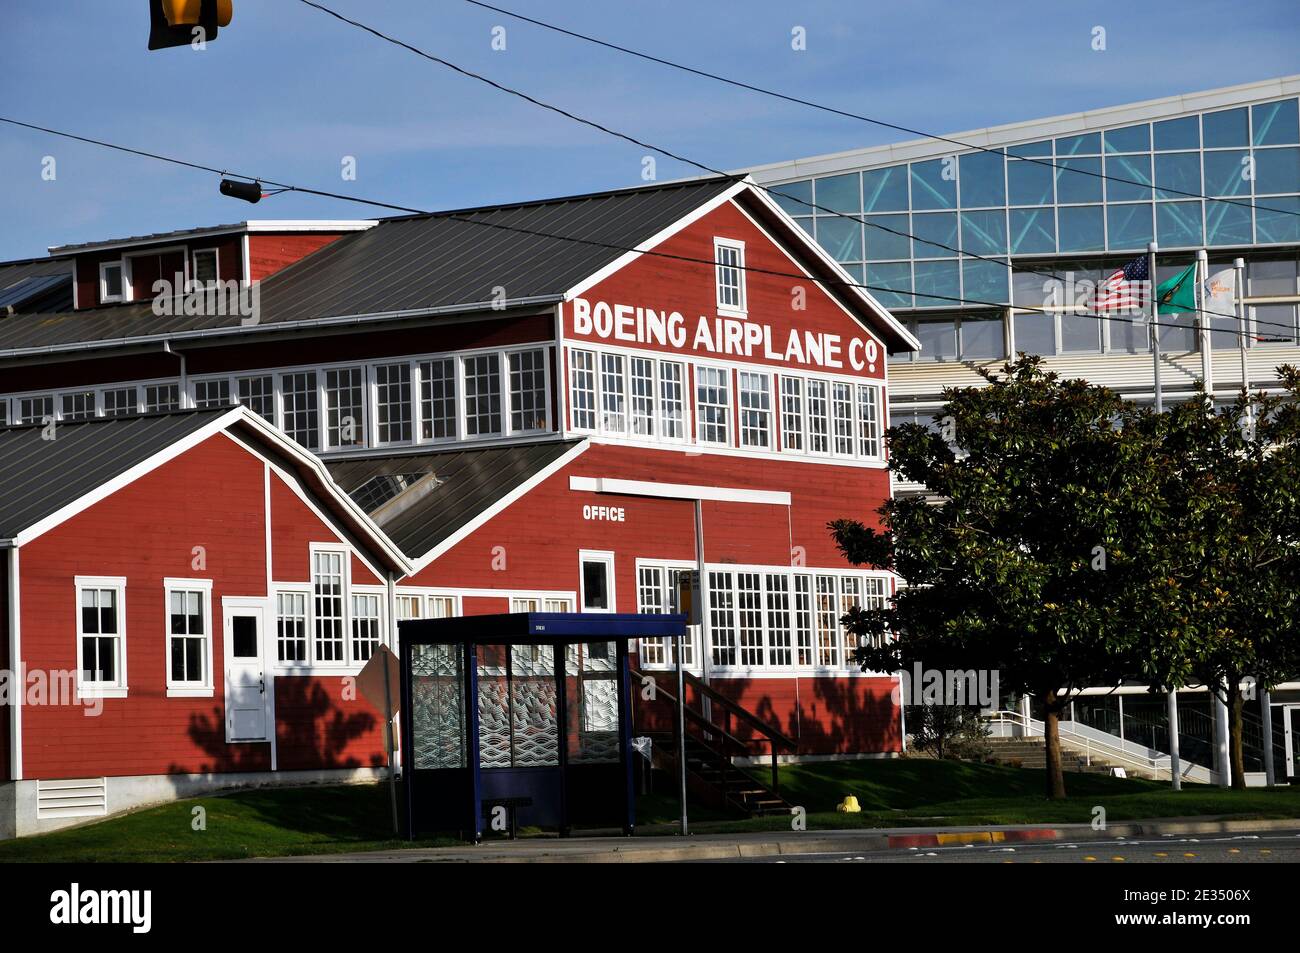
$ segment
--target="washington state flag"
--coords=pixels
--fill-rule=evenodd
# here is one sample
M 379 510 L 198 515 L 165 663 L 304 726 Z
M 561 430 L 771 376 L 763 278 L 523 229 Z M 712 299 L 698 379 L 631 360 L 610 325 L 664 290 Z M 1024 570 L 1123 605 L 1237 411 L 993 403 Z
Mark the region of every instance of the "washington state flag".
M 1158 303 L 1158 312 L 1163 314 L 1192 312 L 1196 310 L 1195 296 L 1196 274 L 1196 265 L 1193 264 L 1177 275 L 1158 285 L 1155 296 Z

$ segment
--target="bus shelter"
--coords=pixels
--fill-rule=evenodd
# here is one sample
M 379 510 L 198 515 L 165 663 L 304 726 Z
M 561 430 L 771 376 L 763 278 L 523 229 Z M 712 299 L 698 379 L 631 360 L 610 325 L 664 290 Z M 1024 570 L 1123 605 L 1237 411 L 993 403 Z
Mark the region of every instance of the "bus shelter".
M 631 742 L 632 722 L 628 656 L 630 644 L 636 639 L 668 639 L 685 634 L 684 615 L 514 613 L 401 622 L 401 721 L 406 830 L 409 837 L 448 831 L 470 832 L 477 842 L 486 830 L 518 825 L 555 828 L 564 836 L 574 827 L 620 827 L 628 835 L 636 826 Z

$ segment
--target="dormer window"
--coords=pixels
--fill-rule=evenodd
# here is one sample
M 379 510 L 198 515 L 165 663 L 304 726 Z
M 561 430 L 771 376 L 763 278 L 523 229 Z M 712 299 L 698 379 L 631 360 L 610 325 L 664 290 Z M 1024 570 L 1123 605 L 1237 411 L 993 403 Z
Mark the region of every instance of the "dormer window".
M 715 238 L 715 269 L 718 312 L 723 315 L 744 317 L 746 313 L 746 302 L 744 268 L 744 243 L 727 239 Z
M 216 248 L 196 250 L 192 254 L 192 278 L 202 287 L 208 287 L 216 284 L 218 280 L 218 252 Z
M 104 262 L 100 264 L 100 302 L 105 304 L 124 301 L 124 294 L 123 267 L 121 261 Z

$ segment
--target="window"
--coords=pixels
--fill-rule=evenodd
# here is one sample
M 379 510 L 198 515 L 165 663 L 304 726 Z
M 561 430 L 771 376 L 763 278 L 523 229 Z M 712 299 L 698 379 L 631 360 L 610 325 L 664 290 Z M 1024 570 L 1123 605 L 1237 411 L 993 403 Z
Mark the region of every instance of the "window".
M 546 351 L 539 349 L 512 353 L 508 357 L 509 364 L 511 399 L 511 432 L 524 432 L 543 431 L 548 429 L 548 415 Z
M 543 612 L 556 613 L 573 611 L 572 599 L 564 597 L 529 596 L 515 596 L 510 599 L 510 611 L 514 613 Z M 534 650 L 540 647 L 532 646 Z
M 854 451 L 854 443 L 853 390 L 852 385 L 841 382 L 832 382 L 832 410 L 834 437 L 834 452 L 838 455 L 852 455 Z
M 90 419 L 95 417 L 96 411 L 95 393 L 91 391 L 65 393 L 61 395 L 61 419 L 66 422 Z
M 801 574 L 794 577 L 795 591 L 794 619 L 796 639 L 796 664 L 800 666 L 811 666 L 813 662 L 813 624 L 811 586 L 811 577 Z
M 699 442 L 718 445 L 730 445 L 730 406 L 729 385 L 730 371 L 726 369 L 699 365 L 696 369 L 697 381 L 697 394 L 698 436 Z
M 465 416 L 466 437 L 499 435 L 502 431 L 501 410 L 501 374 L 499 356 L 495 354 L 484 354 L 464 358 Z
M 820 666 L 835 666 L 839 664 L 840 658 L 839 615 L 837 611 L 836 594 L 836 578 L 831 575 L 816 575 L 815 580 L 815 620 L 817 632 L 817 647 L 816 664 Z
M 613 612 L 616 605 L 613 592 L 614 558 L 613 553 L 590 553 L 585 551 L 580 554 L 581 576 L 581 592 L 582 612 Z
M 45 423 L 54 418 L 54 399 L 52 394 L 20 398 L 18 404 L 19 411 L 16 423 L 23 424 Z
M 735 574 L 739 653 L 739 661 L 742 666 L 757 666 L 764 664 L 763 609 L 761 574 L 753 572 L 740 572 Z
M 631 429 L 633 436 L 655 436 L 655 415 L 654 360 L 641 357 L 631 357 L 630 362 Z
M 307 593 L 303 592 L 278 592 L 276 597 L 277 601 L 277 657 L 280 662 L 295 663 L 308 663 L 308 635 Z
M 827 396 L 827 381 L 809 379 L 807 385 L 808 449 L 811 454 L 826 454 L 830 453 L 829 432 L 829 406 Z
M 428 598 L 429 618 L 448 618 L 460 615 L 457 603 L 457 596 L 431 595 Z
M 800 378 L 781 376 L 780 381 L 781 396 L 782 448 L 789 451 L 802 451 L 804 447 L 803 420 L 803 382 Z
M 771 444 L 771 411 L 770 378 L 767 374 L 739 371 L 740 419 L 741 446 L 768 449 Z
M 626 431 L 626 421 L 624 383 L 624 359 L 622 355 L 605 353 L 600 354 L 601 369 L 600 381 L 601 399 L 601 429 L 607 432 L 622 433 Z
M 377 427 L 376 440 L 381 444 L 409 442 L 412 438 L 411 403 L 412 392 L 411 383 L 411 368 L 408 363 L 375 366 L 375 384 Z
M 100 263 L 99 272 L 100 302 L 104 304 L 123 301 L 124 297 L 123 265 L 120 261 Z
M 179 387 L 177 383 L 146 385 L 144 389 L 144 412 L 171 412 L 180 409 Z
M 396 612 L 398 621 L 414 619 L 419 619 L 423 617 L 423 596 L 417 595 L 397 595 L 395 599 Z
M 313 553 L 313 583 L 315 634 L 315 661 L 320 662 L 340 663 L 345 661 L 344 626 L 344 593 L 345 589 L 344 568 L 344 553 L 336 551 L 318 551 Z
M 202 409 L 223 407 L 231 404 L 230 380 L 222 379 L 196 381 L 194 387 L 195 407 Z
M 727 311 L 735 313 L 744 313 L 746 309 L 744 273 L 744 243 L 719 239 L 715 239 L 715 249 L 717 304 L 719 311 Z
M 103 408 L 105 416 L 117 416 L 138 413 L 139 405 L 138 391 L 135 386 L 128 387 L 110 389 L 103 392 Z
M 218 249 L 199 249 L 192 253 L 192 278 L 202 286 L 206 287 L 216 284 L 219 278 L 218 257 Z
M 79 688 L 110 692 L 124 696 L 126 687 L 125 655 L 124 651 L 125 629 L 124 595 L 125 578 L 90 578 L 78 577 L 75 582 L 77 594 L 78 617 L 77 624 Z
M 768 573 L 765 578 L 766 586 L 766 598 L 768 653 L 767 664 L 776 667 L 786 667 L 792 664 L 791 644 L 790 590 L 790 580 L 788 576 L 778 573 Z
M 211 666 L 210 614 L 209 609 L 211 582 L 206 580 L 166 580 L 164 585 L 167 608 L 168 670 L 167 684 L 168 694 L 176 694 L 178 690 L 199 690 L 206 694 L 212 689 Z
M 8 425 L 9 420 L 9 403 L 7 398 L 0 398 L 0 426 Z
M 320 448 L 317 376 L 315 372 L 301 372 L 282 375 L 281 382 L 283 401 L 283 432 L 308 450 L 316 450 Z
M 663 437 L 678 440 L 685 439 L 684 378 L 684 367 L 681 363 L 663 361 L 659 363 L 660 383 L 660 397 L 661 433 Z
M 353 593 L 352 598 L 352 661 L 363 662 L 370 658 L 380 643 L 381 620 L 380 611 L 380 595 Z
M 363 395 L 363 369 L 358 367 L 326 370 L 325 375 L 325 392 L 327 412 L 327 447 L 336 449 L 365 445 L 365 436 Z
M 424 440 L 439 440 L 455 438 L 457 434 L 456 381 L 456 363 L 453 357 L 423 362 L 419 365 L 421 388 L 421 435 Z
M 840 577 L 840 601 L 839 612 L 841 617 L 848 614 L 851 608 L 861 605 L 861 580 L 856 577 Z M 858 646 L 854 636 L 848 629 L 841 626 L 843 633 L 844 659 L 846 664 L 854 662 L 854 654 Z
M 596 430 L 596 401 L 595 356 L 594 352 L 574 349 L 570 353 L 570 392 L 572 407 L 572 424 L 575 429 Z
M 711 571 L 709 575 L 709 602 L 712 663 L 716 666 L 734 666 L 736 662 L 736 632 L 733 619 L 734 597 L 731 572 Z
M 679 585 L 683 569 L 658 565 L 638 565 L 638 612 L 646 614 L 674 614 L 680 612 Z M 640 645 L 640 657 L 643 664 L 676 664 L 675 640 L 670 638 L 643 639 Z M 682 642 L 682 665 L 689 667 L 695 664 L 694 646 L 697 627 L 688 625 L 688 631 Z
M 858 384 L 857 388 L 858 398 L 858 450 L 862 457 L 877 458 L 881 455 L 880 438 L 879 387 L 867 384 Z
M 236 380 L 238 402 L 270 423 L 275 422 L 275 403 L 274 380 L 270 375 L 262 376 L 241 377 Z

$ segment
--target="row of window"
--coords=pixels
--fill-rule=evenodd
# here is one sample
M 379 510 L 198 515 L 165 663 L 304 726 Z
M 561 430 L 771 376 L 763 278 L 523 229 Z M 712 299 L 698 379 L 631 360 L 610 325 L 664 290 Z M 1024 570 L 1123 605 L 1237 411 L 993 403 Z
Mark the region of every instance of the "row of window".
M 242 404 L 278 427 L 310 450 L 331 450 L 485 438 L 550 430 L 549 349 L 534 347 L 362 365 L 197 378 L 192 381 L 190 405 L 202 409 Z M 41 423 L 47 420 L 75 421 L 93 417 L 181 409 L 182 397 L 178 382 L 172 381 L 0 398 L 0 423 L 8 423 L 10 403 L 15 424 Z
M 856 668 L 853 654 L 859 643 L 839 622 L 851 607 L 882 608 L 889 593 L 884 576 L 853 572 L 802 571 L 785 568 L 732 569 L 715 567 L 708 571 L 708 599 L 711 640 L 709 663 L 714 667 L 734 667 L 782 670 L 796 668 Z M 638 612 L 655 614 L 679 612 L 679 575 L 691 567 L 638 562 Z M 676 664 L 674 640 L 651 639 L 641 641 L 641 662 L 650 666 Z M 683 641 L 682 664 L 687 667 L 697 666 L 696 633 Z
M 741 369 L 637 355 L 573 348 L 569 349 L 571 426 L 574 430 L 657 441 L 680 442 L 690 441 L 688 395 L 694 378 L 693 419 L 695 442 L 702 445 L 866 459 L 881 459 L 882 410 L 880 385 L 812 375 Z

